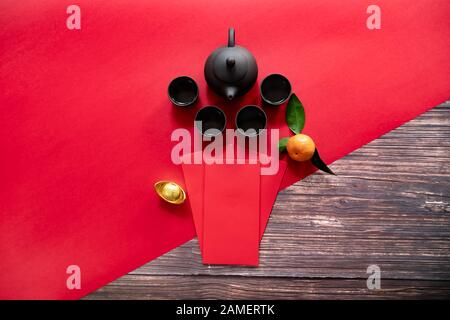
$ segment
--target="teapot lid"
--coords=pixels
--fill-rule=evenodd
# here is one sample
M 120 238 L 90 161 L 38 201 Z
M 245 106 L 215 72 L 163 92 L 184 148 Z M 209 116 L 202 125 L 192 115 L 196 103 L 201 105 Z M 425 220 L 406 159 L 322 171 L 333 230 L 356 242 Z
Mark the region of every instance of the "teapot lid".
M 229 83 L 235 83 L 241 80 L 245 76 L 248 71 L 248 61 L 247 57 L 250 53 L 244 48 L 235 45 L 235 38 L 234 29 L 230 27 L 229 31 L 228 46 L 220 48 L 213 62 L 213 68 L 215 76 L 222 81 Z

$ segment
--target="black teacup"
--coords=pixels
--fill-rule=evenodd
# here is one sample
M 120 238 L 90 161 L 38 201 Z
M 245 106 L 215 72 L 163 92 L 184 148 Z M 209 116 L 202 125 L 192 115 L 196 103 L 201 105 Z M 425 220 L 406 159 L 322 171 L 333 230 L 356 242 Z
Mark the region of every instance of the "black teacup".
M 291 93 L 291 84 L 287 78 L 280 74 L 272 74 L 263 79 L 260 87 L 260 91 L 263 101 L 270 105 L 276 105 L 274 106 L 280 105 L 286 101 L 289 97 Z
M 253 137 L 259 135 L 260 131 L 266 128 L 267 122 L 267 118 L 265 112 L 259 107 L 255 105 L 247 105 L 239 110 L 236 116 L 236 126 L 238 131 L 242 134 L 249 137 Z
M 195 81 L 191 78 L 187 76 L 181 76 L 172 80 L 169 85 L 168 90 L 168 94 L 170 99 L 175 105 L 180 106 L 188 106 L 193 104 L 197 100 L 199 92 L 198 87 Z
M 226 126 L 226 117 L 224 112 L 219 108 L 215 106 L 205 106 L 197 112 L 195 119 L 195 123 L 198 130 L 205 136 L 211 137 L 216 136 L 222 133 Z

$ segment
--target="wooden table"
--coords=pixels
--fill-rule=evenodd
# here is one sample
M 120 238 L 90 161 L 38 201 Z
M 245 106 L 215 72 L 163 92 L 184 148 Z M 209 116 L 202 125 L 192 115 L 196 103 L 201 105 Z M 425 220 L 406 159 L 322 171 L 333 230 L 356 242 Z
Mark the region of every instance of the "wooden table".
M 195 239 L 85 297 L 89 299 L 307 299 L 436 298 L 450 298 L 450 100 L 332 164 L 331 168 L 337 173 L 338 177 L 317 173 L 279 193 L 261 247 L 260 268 L 212 266 L 202 266 L 198 245 Z M 366 285 L 368 265 L 377 265 L 381 270 L 381 289 L 369 290 Z

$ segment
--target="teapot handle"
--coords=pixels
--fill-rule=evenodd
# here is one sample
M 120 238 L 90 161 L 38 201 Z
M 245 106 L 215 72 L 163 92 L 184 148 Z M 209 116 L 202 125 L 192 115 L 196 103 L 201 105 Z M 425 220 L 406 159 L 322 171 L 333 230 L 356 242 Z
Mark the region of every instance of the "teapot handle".
M 235 33 L 234 28 L 229 28 L 228 35 L 228 47 L 234 47 L 235 45 Z

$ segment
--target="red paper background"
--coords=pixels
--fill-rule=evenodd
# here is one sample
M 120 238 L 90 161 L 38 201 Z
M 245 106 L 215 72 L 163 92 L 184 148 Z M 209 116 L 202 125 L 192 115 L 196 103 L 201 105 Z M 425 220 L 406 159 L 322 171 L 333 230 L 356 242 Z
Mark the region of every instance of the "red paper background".
M 189 127 L 197 108 L 210 102 L 226 108 L 230 126 L 236 109 L 246 103 L 259 103 L 257 86 L 245 97 L 227 105 L 207 90 L 203 77 L 203 64 L 209 53 L 218 46 L 226 43 L 227 27 L 236 28 L 236 41 L 253 52 L 259 65 L 259 79 L 272 72 L 283 73 L 291 80 L 294 90 L 305 105 L 307 118 L 305 132 L 314 138 L 324 160 L 333 161 L 450 97 L 450 2 L 446 0 L 375 1 L 382 9 L 382 29 L 371 31 L 366 28 L 366 7 L 374 1 L 353 0 L 341 1 L 322 0 L 250 1 L 237 0 L 217 1 L 135 1 L 116 0 L 76 1 L 82 11 L 82 31 L 71 31 L 66 28 L 66 9 L 73 1 L 1 0 L 0 5 L 0 162 L 0 298 L 78 298 L 192 238 L 194 230 L 188 205 L 177 207 L 160 202 L 152 189 L 154 181 L 167 179 L 183 183 L 182 170 L 170 162 L 170 133 L 175 127 Z M 166 88 L 170 79 L 181 74 L 191 75 L 199 82 L 201 103 L 189 110 L 171 107 L 166 95 Z M 78 264 L 82 271 L 82 290 L 66 289 L 66 266 Z M 310 166 L 291 166 L 286 171 L 283 187 L 312 171 Z M 284 124 L 284 108 L 268 110 L 271 127 L 282 126 L 284 134 L 289 133 Z

